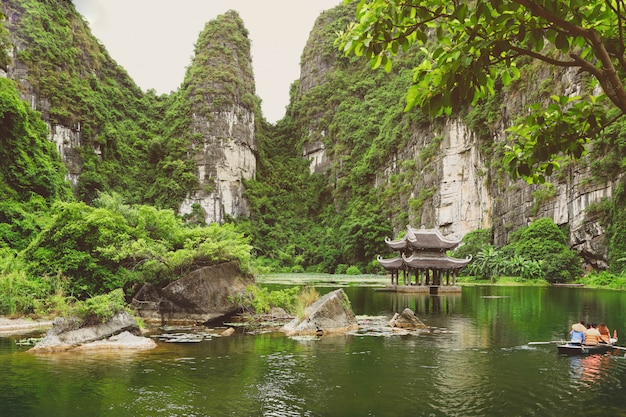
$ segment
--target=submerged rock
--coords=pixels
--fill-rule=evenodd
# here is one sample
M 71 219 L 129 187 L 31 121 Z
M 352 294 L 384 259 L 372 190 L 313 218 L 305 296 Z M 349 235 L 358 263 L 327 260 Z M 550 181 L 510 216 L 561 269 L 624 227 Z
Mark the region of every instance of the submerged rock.
M 341 288 L 326 294 L 314 303 L 306 308 L 302 318 L 297 317 L 283 327 L 282 331 L 291 336 L 339 334 L 358 329 L 358 324 L 355 316 L 351 308 L 350 301 Z
M 157 346 L 155 341 L 149 338 L 141 336 L 138 336 L 127 331 L 125 331 L 106 339 L 93 342 L 78 346 L 73 350 L 84 351 L 92 351 L 96 350 L 101 351 L 130 350 L 140 351 L 153 349 Z
M 400 314 L 396 313 L 390 321 L 389 324 L 391 327 L 395 327 L 405 329 L 424 329 L 428 328 L 415 314 L 411 309 L 405 308 Z
M 53 321 L 53 326 L 41 341 L 28 351 L 38 353 L 66 351 L 79 348 L 84 350 L 90 348 L 94 349 L 98 348 L 107 349 L 115 346 L 115 349 L 127 348 L 134 349 L 141 345 L 141 349 L 148 349 L 156 346 L 153 341 L 143 337 L 138 337 L 141 333 L 138 324 L 129 313 L 124 311 L 118 313 L 107 322 L 83 327 L 83 322 L 76 318 L 58 318 Z M 131 339 L 127 336 L 114 338 L 121 333 L 127 333 L 136 337 Z M 142 344 L 139 339 L 147 339 Z M 102 343 L 108 339 L 110 344 Z

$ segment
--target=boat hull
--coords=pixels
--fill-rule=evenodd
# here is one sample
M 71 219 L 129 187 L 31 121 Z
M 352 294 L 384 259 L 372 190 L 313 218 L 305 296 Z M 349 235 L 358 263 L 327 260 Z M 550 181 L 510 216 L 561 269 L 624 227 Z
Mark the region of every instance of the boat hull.
M 557 345 L 557 349 L 558 353 L 563 354 L 573 355 L 596 354 L 603 354 L 612 351 L 614 345 L 602 344 L 591 346 L 580 345 L 568 343 L 566 344 Z

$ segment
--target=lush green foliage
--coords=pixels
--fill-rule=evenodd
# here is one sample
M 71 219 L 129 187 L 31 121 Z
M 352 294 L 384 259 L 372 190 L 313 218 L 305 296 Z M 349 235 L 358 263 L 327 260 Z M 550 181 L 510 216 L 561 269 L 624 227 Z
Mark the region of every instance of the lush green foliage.
M 64 179 L 65 168 L 53 144 L 47 138 L 47 129 L 41 118 L 40 114 L 31 110 L 19 97 L 16 84 L 12 80 L 5 78 L 0 78 L 0 159 L 5 162 L 0 165 L 0 196 L 3 200 L 10 199 L 21 201 L 27 201 L 32 195 L 38 195 L 48 200 L 59 198 L 69 198 L 71 189 Z
M 550 282 L 570 282 L 582 275 L 581 257 L 567 246 L 567 237 L 550 218 L 543 218 L 535 221 L 527 227 L 519 229 L 511 235 L 510 242 L 503 250 L 509 258 L 521 257 L 525 260 L 540 262 L 543 277 Z
M 47 138 L 47 130 L 41 119 L 41 115 L 31 110 L 29 106 L 19 99 L 17 88 L 14 82 L 5 78 L 0 78 L 0 159 L 5 162 L 0 165 L 0 248 L 10 248 L 14 250 L 23 250 L 45 225 L 49 218 L 47 214 L 50 203 L 56 199 L 71 199 L 71 189 L 64 177 L 66 170 L 53 144 Z
M 118 313 L 128 310 L 123 290 L 119 288 L 110 292 L 92 297 L 85 300 L 77 302 L 74 306 L 74 310 L 78 318 L 82 319 L 84 323 L 89 324 L 103 323 L 114 317 Z
M 230 224 L 222 226 L 215 224 L 205 227 L 188 227 L 170 210 L 159 210 L 151 206 L 137 205 L 131 206 L 123 204 L 120 196 L 103 194 L 96 202 L 96 206 L 89 206 L 84 203 L 70 203 L 56 202 L 52 209 L 53 222 L 36 239 L 24 253 L 29 275 L 36 277 L 60 274 L 69 278 L 70 284 L 68 289 L 72 295 L 81 297 L 96 295 L 119 288 L 130 289 L 133 284 L 143 282 L 167 282 L 184 275 L 195 267 L 237 259 L 245 270 L 248 266 L 250 255 L 250 247 L 247 239 Z
M 414 83 L 407 91 L 407 110 L 415 106 L 423 107 L 432 115 L 449 114 L 458 106 L 473 104 L 495 93 L 498 82 L 505 86 L 521 76 L 515 60 L 523 55 L 562 68 L 571 68 L 586 72 L 606 93 L 597 98 L 591 94 L 576 97 L 554 95 L 552 103 L 546 106 L 537 103 L 529 106 L 529 114 L 512 126 L 509 133 L 516 141 L 504 160 L 514 176 L 521 175 L 537 181 L 543 180 L 543 173 L 550 174 L 559 164 L 557 155 L 561 153 L 578 158 L 584 153 L 584 144 L 609 122 L 598 99 L 607 97 L 622 115 L 626 110 L 626 92 L 623 81 L 626 70 L 623 36 L 626 25 L 623 16 L 625 5 L 621 0 L 606 1 L 561 0 L 557 1 L 489 0 L 451 2 L 444 0 L 413 0 L 402 2 L 379 0 L 361 0 L 357 5 L 356 18 L 339 37 L 340 48 L 347 53 L 366 56 L 374 68 L 380 67 L 392 71 L 392 58 L 416 43 L 421 46 L 422 58 L 414 73 Z
M 270 312 L 272 308 L 281 308 L 288 312 L 293 311 L 295 303 L 296 296 L 300 291 L 300 287 L 293 287 L 282 290 L 271 291 L 264 287 L 260 287 L 255 285 L 250 285 L 246 287 L 246 292 L 238 299 L 233 301 L 238 303 L 244 311 L 249 311 L 258 314 L 266 314 Z
M 9 32 L 3 23 L 0 27 L 0 68 L 6 71 L 11 60 L 8 54 L 11 47 Z M 6 16 L 0 11 L 0 22 L 6 21 Z
M 464 239 L 465 245 L 461 246 L 454 254 L 456 256 L 474 253 L 474 258 L 466 270 L 472 275 L 480 279 L 490 279 L 495 282 L 500 276 L 514 276 L 524 280 L 544 279 L 550 282 L 570 282 L 582 275 L 581 260 L 580 256 L 568 247 L 566 236 L 550 218 L 543 218 L 535 221 L 528 226 L 520 229 L 511 234 L 510 243 L 501 249 L 491 245 L 490 236 L 490 231 L 486 229 L 470 233 Z
M 606 288 L 620 290 L 626 290 L 626 275 L 622 274 L 613 274 L 607 271 L 601 271 L 599 272 L 594 272 L 578 279 L 576 282 L 584 285 L 589 288 Z
M 609 258 L 610 272 L 617 274 L 623 274 L 626 270 L 626 209 L 624 209 L 626 202 L 626 183 L 622 180 L 615 191 L 614 196 L 608 205 L 608 215 L 609 219 L 607 230 L 608 252 Z
M 458 258 L 465 258 L 470 255 L 474 256 L 484 249 L 492 246 L 492 229 L 477 229 L 479 230 L 472 231 L 463 236 L 462 243 L 456 250 L 451 253 L 451 256 Z
M 243 311 L 247 311 L 256 314 L 265 314 L 270 313 L 273 308 L 281 308 L 291 315 L 296 314 L 301 318 L 305 308 L 317 300 L 320 296 L 315 289 L 309 286 L 301 287 L 296 286 L 280 290 L 271 291 L 265 287 L 260 287 L 256 285 L 250 285 L 246 287 L 246 292 L 233 301 L 238 303 Z

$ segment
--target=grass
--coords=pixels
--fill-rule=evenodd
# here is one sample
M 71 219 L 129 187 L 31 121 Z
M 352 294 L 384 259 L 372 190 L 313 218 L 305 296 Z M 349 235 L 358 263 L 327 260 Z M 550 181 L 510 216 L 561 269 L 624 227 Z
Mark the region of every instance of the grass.
M 260 274 L 255 276 L 256 282 L 262 284 L 299 285 L 310 285 L 318 287 L 330 286 L 337 287 L 362 286 L 383 287 L 390 282 L 390 278 L 386 275 L 380 275 L 366 274 L 358 275 L 336 274 L 302 273 L 277 273 L 273 274 Z
M 541 279 L 536 279 L 532 280 L 528 279 L 522 279 L 518 277 L 511 277 L 507 276 L 503 277 L 498 277 L 495 281 L 489 280 L 485 280 L 477 279 L 472 276 L 464 276 L 457 278 L 457 285 L 482 285 L 505 286 L 550 286 L 550 283 L 545 280 Z

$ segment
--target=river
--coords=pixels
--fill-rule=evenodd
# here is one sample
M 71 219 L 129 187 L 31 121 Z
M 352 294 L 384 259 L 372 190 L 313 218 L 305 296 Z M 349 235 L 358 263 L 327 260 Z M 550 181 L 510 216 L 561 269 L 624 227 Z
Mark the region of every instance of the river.
M 377 332 L 316 339 L 289 338 L 276 332 L 251 335 L 240 331 L 231 336 L 190 344 L 159 343 L 159 347 L 149 352 L 120 354 L 70 354 L 32 355 L 16 343 L 22 336 L 0 337 L 0 417 L 149 416 L 542 416 L 626 416 L 626 350 L 614 354 L 570 357 L 558 355 L 554 344 L 528 345 L 530 341 L 561 340 L 574 320 L 603 321 L 626 337 L 626 293 L 576 288 L 512 287 L 464 286 L 462 294 L 443 296 L 395 294 L 375 291 L 372 287 L 351 286 L 344 288 L 361 323 L 383 322 L 408 306 L 427 324 L 434 328 L 434 332 L 400 336 Z M 325 292 L 335 288 L 326 286 L 319 290 Z

